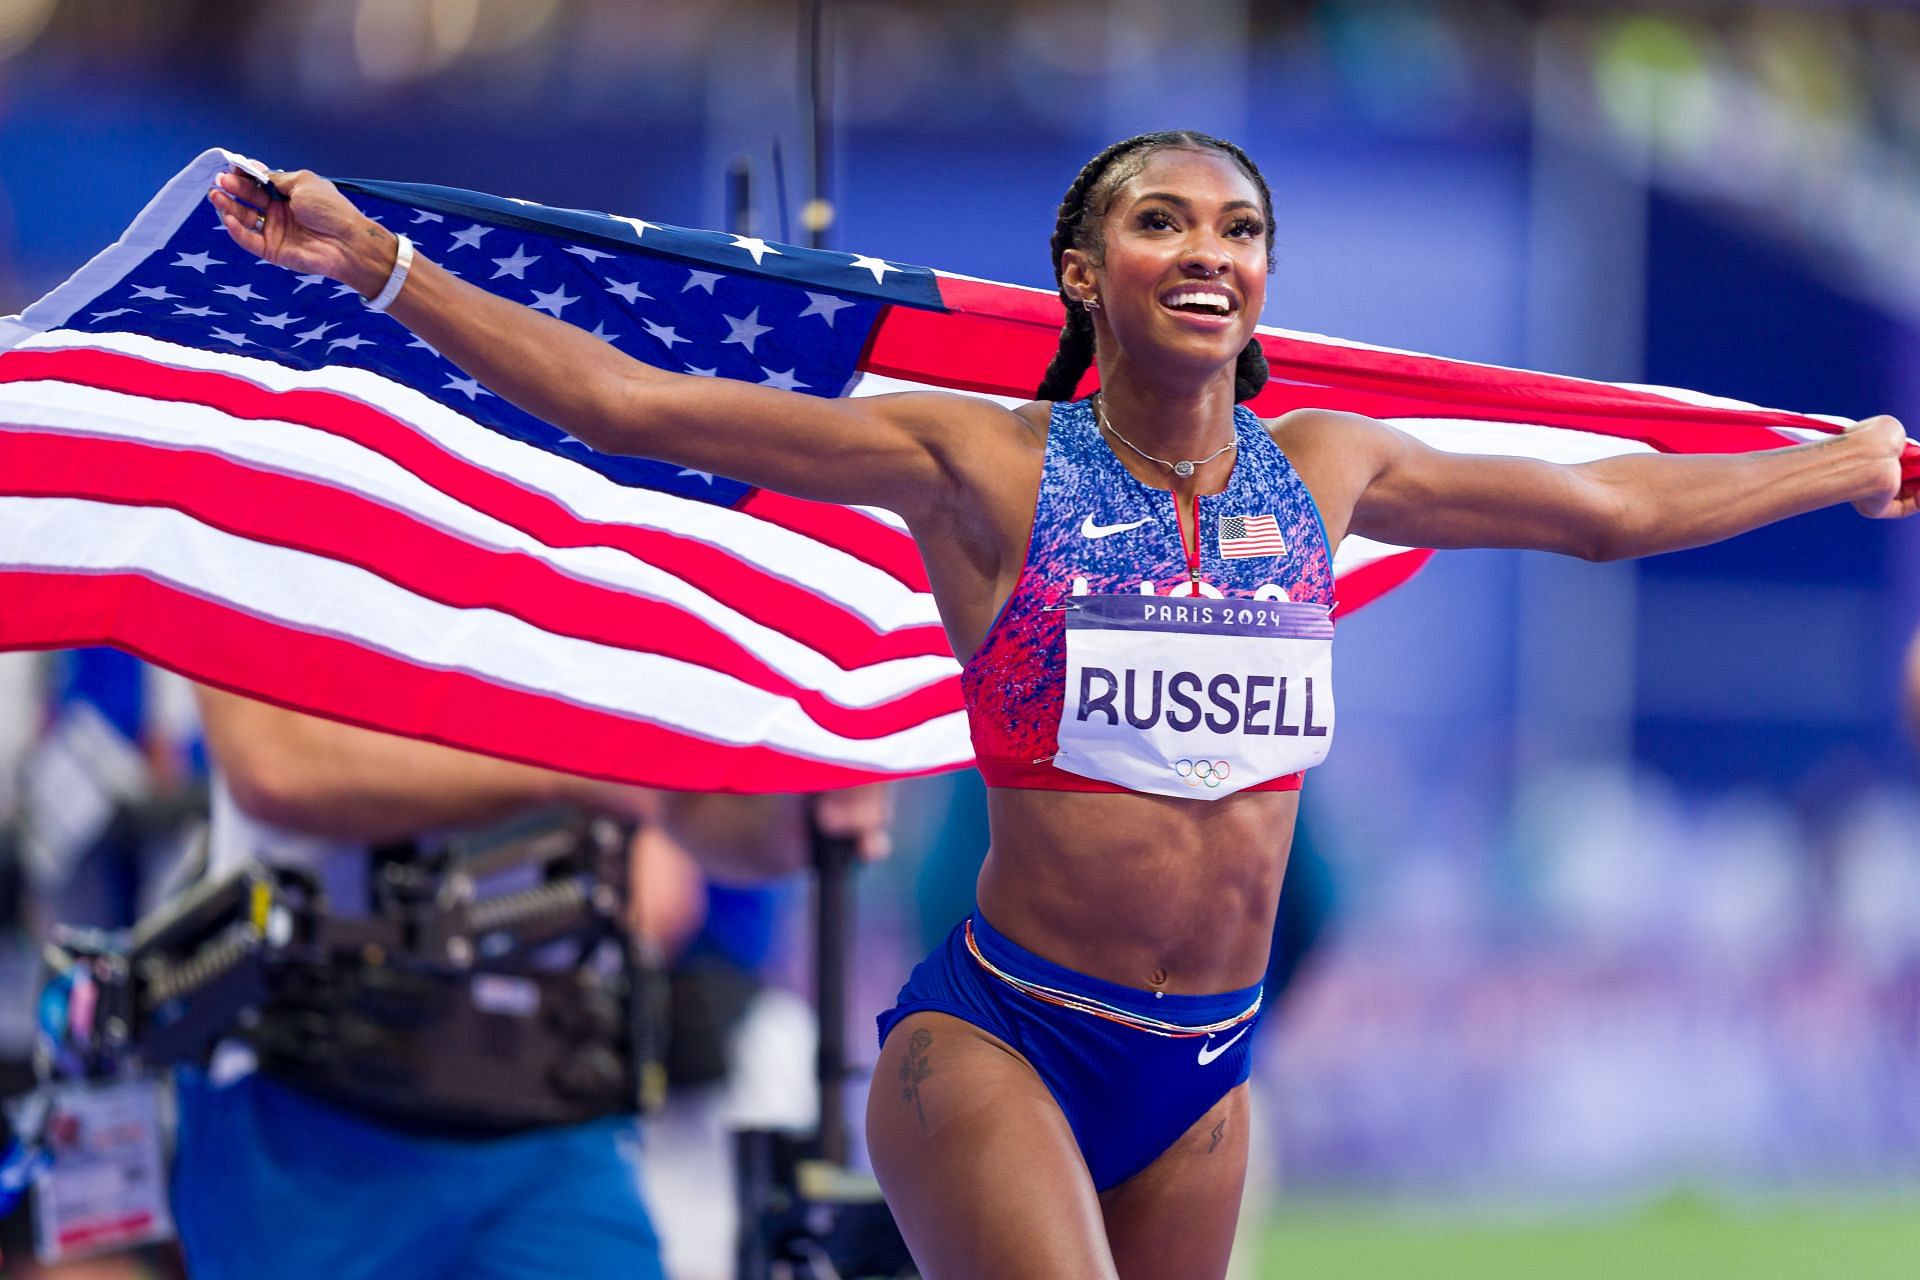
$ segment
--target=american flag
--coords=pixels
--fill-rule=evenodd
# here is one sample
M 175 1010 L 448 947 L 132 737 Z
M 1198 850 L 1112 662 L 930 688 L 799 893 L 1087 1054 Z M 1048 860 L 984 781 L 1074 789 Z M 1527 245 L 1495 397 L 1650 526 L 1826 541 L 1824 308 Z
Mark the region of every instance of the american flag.
M 1222 516 L 1218 526 L 1219 549 L 1224 558 L 1243 558 L 1280 555 L 1285 553 L 1285 543 L 1274 515 L 1269 513 L 1249 516 Z
M 20 316 L 0 320 L 0 649 L 114 644 L 193 678 L 325 716 L 571 771 L 652 785 L 750 791 L 806 790 L 966 766 L 971 758 L 956 674 L 913 543 L 891 513 L 803 502 L 675 465 L 601 455 L 501 400 L 343 286 L 255 262 L 227 240 L 203 194 L 233 153 L 208 150 L 162 189 L 121 239 Z M 343 182 L 360 206 L 469 281 L 577 324 L 631 355 L 669 369 L 834 396 L 934 387 L 1022 403 L 1052 354 L 1062 313 L 1053 294 L 947 275 L 904 264 L 428 186 Z M 1685 393 L 1580 382 L 1263 329 L 1275 380 L 1252 407 L 1266 416 L 1310 405 L 1388 418 L 1442 448 L 1578 460 L 1627 451 L 1765 449 L 1832 426 Z M 1337 560 L 1341 607 L 1352 609 L 1409 577 L 1428 553 L 1347 538 Z

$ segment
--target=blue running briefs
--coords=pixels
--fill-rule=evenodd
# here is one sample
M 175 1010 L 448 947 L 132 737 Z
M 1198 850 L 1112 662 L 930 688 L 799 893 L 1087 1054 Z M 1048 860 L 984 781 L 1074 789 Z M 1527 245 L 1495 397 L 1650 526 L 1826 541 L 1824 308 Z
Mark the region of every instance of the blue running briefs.
M 1165 1037 L 1036 999 L 987 972 L 967 949 L 964 922 L 912 972 L 894 1007 L 877 1018 L 881 1044 L 904 1017 L 923 1010 L 948 1014 L 996 1036 L 1023 1055 L 1041 1077 L 1063 1111 L 1099 1192 L 1116 1186 L 1148 1166 L 1227 1093 L 1250 1077 L 1252 1035 L 1257 1017 L 1211 1037 Z M 1235 1017 L 1252 1005 L 1260 987 L 1213 995 L 1163 995 L 1082 975 L 1031 953 L 999 934 L 977 912 L 972 918 L 975 943 L 994 966 L 1022 980 L 1078 995 L 1138 1016 L 1188 1025 L 1204 1025 Z

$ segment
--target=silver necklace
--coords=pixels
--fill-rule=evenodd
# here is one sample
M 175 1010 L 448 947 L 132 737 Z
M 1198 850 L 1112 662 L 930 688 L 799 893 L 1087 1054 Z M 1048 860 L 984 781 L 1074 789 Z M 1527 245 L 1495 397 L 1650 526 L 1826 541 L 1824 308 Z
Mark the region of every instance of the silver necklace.
M 1144 459 L 1167 468 L 1176 476 L 1184 478 L 1192 475 L 1197 467 L 1205 465 L 1237 446 L 1237 439 L 1231 439 L 1224 445 L 1204 458 L 1188 460 L 1167 461 L 1147 453 L 1113 428 L 1104 411 L 1104 395 L 1095 399 L 1095 407 L 1101 425 L 1116 438 Z

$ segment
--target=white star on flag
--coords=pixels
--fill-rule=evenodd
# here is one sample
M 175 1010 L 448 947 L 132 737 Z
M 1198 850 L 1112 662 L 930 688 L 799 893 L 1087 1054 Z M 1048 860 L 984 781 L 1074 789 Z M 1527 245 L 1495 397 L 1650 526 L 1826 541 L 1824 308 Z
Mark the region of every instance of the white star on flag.
M 303 274 L 296 277 L 298 282 L 295 287 L 295 293 L 310 285 L 323 283 L 327 277 L 319 274 Z
M 581 246 L 565 246 L 565 252 L 578 256 L 591 262 L 611 257 L 611 254 L 599 250 Z
M 797 367 L 783 373 L 762 367 L 762 371 L 766 376 L 763 380 L 762 385 L 790 391 L 804 388 L 809 385 L 796 379 Z
M 210 330 L 210 336 L 217 339 L 231 343 L 237 346 L 251 345 L 252 340 L 243 334 L 216 327 Z
M 178 253 L 173 266 L 190 268 L 204 274 L 207 268 L 213 265 L 224 265 L 224 260 L 215 258 L 210 254 L 203 251 L 195 254 Z
M 456 248 L 463 247 L 478 248 L 480 240 L 494 228 L 477 223 L 453 234 L 449 252 Z
M 122 307 L 104 311 L 92 313 L 91 319 L 98 322 L 125 314 L 131 314 L 135 310 L 131 308 Z
M 297 318 L 290 313 L 284 312 L 270 317 L 256 312 L 252 323 L 277 329 L 283 330 Z
M 651 229 L 656 229 L 656 225 L 641 219 L 613 214 L 614 220 L 627 224 L 633 228 L 636 240 L 643 239 L 645 231 Z
M 416 335 L 412 338 L 407 347 L 424 349 L 437 357 L 441 354 L 438 350 Z
M 712 295 L 716 284 L 721 278 L 721 273 L 690 269 L 688 282 L 683 286 L 681 293 L 696 288 L 700 288 Z
M 764 239 L 736 234 L 733 238 L 735 247 L 744 249 L 751 255 L 756 266 L 760 265 L 765 255 L 781 256 L 780 251 L 770 246 Z
M 715 480 L 715 474 L 690 468 L 682 468 L 677 475 L 684 477 L 690 476 L 699 478 L 709 485 L 713 484 Z
M 170 292 L 163 284 L 152 286 L 138 286 L 133 289 L 133 296 L 138 299 L 161 301 L 176 299 L 184 296 Z
M 538 256 L 526 254 L 524 245 L 520 245 L 510 257 L 493 259 L 498 269 L 489 279 L 496 279 L 508 275 L 524 280 L 524 272 L 526 267 L 538 261 Z
M 359 335 L 350 335 L 340 339 L 336 339 L 329 342 L 328 349 L 344 347 L 350 350 L 356 350 L 363 345 L 372 345 L 371 341 Z
M 240 301 L 246 302 L 264 300 L 266 295 L 256 293 L 248 282 L 237 285 L 217 286 L 214 291 L 230 295 Z
M 443 215 L 425 210 L 417 210 L 413 220 L 414 224 L 438 223 L 444 221 Z
M 197 306 L 193 307 L 182 305 L 175 308 L 174 314 L 178 316 L 188 316 L 202 318 L 220 314 L 216 309 L 204 306 Z
M 296 335 L 295 346 L 303 345 L 305 342 L 319 339 L 325 336 L 328 331 L 337 326 L 337 322 L 326 322 L 318 325 L 314 328 Z
M 820 316 L 829 327 L 833 327 L 836 315 L 840 310 L 853 306 L 853 302 L 828 294 L 806 291 L 809 302 L 809 306 L 799 313 L 799 317 Z
M 673 327 L 661 326 L 649 320 L 642 320 L 643 326 L 650 335 L 667 346 L 669 350 L 676 344 L 689 341 L 678 336 Z
M 771 326 L 758 324 L 758 310 L 757 306 L 744 317 L 723 316 L 730 329 L 729 335 L 722 340 L 722 344 L 738 344 L 743 346 L 750 354 L 754 354 L 755 344 L 759 336 L 771 331 Z
M 636 282 L 632 283 L 610 282 L 607 286 L 607 291 L 614 294 L 630 304 L 636 304 L 639 299 L 652 299 L 652 295 L 641 290 Z
M 481 395 L 490 395 L 494 394 L 479 385 L 476 379 L 468 378 L 452 377 L 448 381 L 442 389 L 459 391 L 467 396 L 470 401 Z
M 850 266 L 857 269 L 865 269 L 872 272 L 876 284 L 883 283 L 884 274 L 889 271 L 899 271 L 881 259 L 865 255 L 853 255 Z
M 685 372 L 692 376 L 713 378 L 718 376 L 718 368 L 700 368 L 689 363 L 685 365 Z
M 566 306 L 578 301 L 578 297 L 565 292 L 563 285 L 549 292 L 534 291 L 534 300 L 530 305 L 532 309 L 545 311 L 558 318 Z
M 589 335 L 610 343 L 615 341 L 620 335 L 607 331 L 603 321 L 597 323 Z
M 355 287 L 349 284 L 341 283 L 335 286 L 332 296 L 336 298 L 357 295 L 358 291 Z

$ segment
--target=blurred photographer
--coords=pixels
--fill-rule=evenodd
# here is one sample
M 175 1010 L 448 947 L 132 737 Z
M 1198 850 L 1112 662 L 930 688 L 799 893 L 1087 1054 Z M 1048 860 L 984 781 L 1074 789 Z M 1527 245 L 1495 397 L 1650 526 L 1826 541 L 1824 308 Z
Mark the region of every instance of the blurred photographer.
M 411 1108 L 369 1107 L 288 1080 L 272 1066 L 217 1059 L 211 1071 L 181 1073 L 172 1205 L 189 1265 L 196 1278 L 236 1277 L 543 1276 L 639 1278 L 662 1275 L 657 1238 L 639 1194 L 637 1129 L 630 1105 L 567 1123 L 529 1123 L 508 1114 L 496 1125 L 440 1115 L 430 1098 Z M 792 797 L 688 796 L 590 780 L 343 725 L 203 688 L 197 694 L 215 770 L 208 875 L 216 877 L 250 859 L 306 868 L 323 884 L 332 910 L 346 913 L 367 902 L 393 845 L 417 840 L 422 846 L 559 803 L 633 822 L 631 924 L 655 945 L 669 950 L 699 926 L 703 888 L 696 868 L 735 877 L 784 875 L 805 865 L 799 803 Z M 885 850 L 885 806 L 869 792 L 826 799 L 817 812 L 823 829 L 854 837 L 869 856 Z M 514 1045 L 446 1044 L 474 1066 Z

